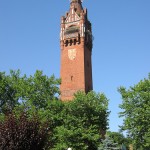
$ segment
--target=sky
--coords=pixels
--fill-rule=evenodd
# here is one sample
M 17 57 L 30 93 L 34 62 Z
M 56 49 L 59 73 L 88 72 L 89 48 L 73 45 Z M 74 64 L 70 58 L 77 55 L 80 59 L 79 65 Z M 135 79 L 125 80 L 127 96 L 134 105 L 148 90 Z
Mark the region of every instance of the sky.
M 128 88 L 137 84 L 140 80 L 148 77 L 148 73 L 150 73 L 150 0 L 84 0 L 83 4 L 88 10 L 88 17 L 92 24 L 92 28 L 94 39 L 93 43 L 92 58 L 93 85 L 94 91 L 104 93 L 109 100 L 109 110 L 111 111 L 109 125 L 111 131 L 118 131 L 119 127 L 118 126 L 123 124 L 123 119 L 118 117 L 118 114 L 121 110 L 118 105 L 122 103 L 121 94 L 116 90 L 121 86 Z M 69 0 L 58 0 L 60 1 L 52 0 L 0 0 L 0 72 L 4 71 L 8 74 L 10 69 L 14 70 L 19 69 L 21 70 L 22 74 L 33 75 L 36 70 L 42 70 L 45 75 L 50 76 L 53 74 L 58 78 L 60 77 L 60 43 L 59 39 L 60 27 L 60 19 L 69 9 Z

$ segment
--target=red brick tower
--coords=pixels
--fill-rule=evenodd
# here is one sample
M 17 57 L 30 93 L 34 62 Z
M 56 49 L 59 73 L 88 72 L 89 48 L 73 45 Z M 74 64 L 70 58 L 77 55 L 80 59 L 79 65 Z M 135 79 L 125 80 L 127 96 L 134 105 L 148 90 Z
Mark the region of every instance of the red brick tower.
M 61 78 L 62 82 L 60 86 L 61 95 L 61 99 L 64 100 L 71 100 L 73 97 L 74 93 L 75 93 L 80 90 L 81 91 L 85 91 L 86 93 L 93 89 L 92 78 L 92 64 L 91 60 L 92 48 L 92 37 L 91 24 L 87 16 L 87 9 L 83 9 L 82 4 L 82 0 L 71 0 L 70 3 L 70 9 L 66 14 L 66 16 L 61 18 L 61 29 L 60 33 L 61 55 Z

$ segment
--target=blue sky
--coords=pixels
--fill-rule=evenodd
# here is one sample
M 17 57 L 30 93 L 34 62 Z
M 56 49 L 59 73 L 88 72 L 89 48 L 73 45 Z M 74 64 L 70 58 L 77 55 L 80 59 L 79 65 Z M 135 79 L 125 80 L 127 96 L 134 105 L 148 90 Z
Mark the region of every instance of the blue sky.
M 84 0 L 83 6 L 88 8 L 89 21 L 91 20 L 94 39 L 92 56 L 93 76 L 93 84 L 95 92 L 104 92 L 110 101 L 109 108 L 111 110 L 110 119 L 110 131 L 118 131 L 118 125 L 122 125 L 122 119 L 118 119 L 118 112 L 121 111 L 118 107 L 122 100 L 120 95 L 117 91 L 117 88 L 121 86 L 129 87 L 137 83 L 142 79 L 147 76 L 150 71 L 150 0 Z M 49 76 L 53 74 L 58 78 L 60 75 L 60 47 L 59 42 L 60 22 L 60 18 L 69 8 L 69 0 L 58 0 L 60 1 L 52 0 L 0 0 L 0 71 L 5 71 L 8 73 L 10 69 L 20 69 L 23 75 L 25 73 L 28 75 L 32 74 L 37 70 L 43 70 L 44 74 Z

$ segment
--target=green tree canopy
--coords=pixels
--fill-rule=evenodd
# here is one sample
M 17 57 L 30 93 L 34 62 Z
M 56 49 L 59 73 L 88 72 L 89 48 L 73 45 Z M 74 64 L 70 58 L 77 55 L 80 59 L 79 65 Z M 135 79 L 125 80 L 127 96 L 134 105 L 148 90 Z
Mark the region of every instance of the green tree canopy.
M 109 113 L 108 108 L 108 100 L 104 94 L 100 93 L 96 93 L 92 91 L 87 94 L 83 92 L 78 92 L 74 97 L 73 101 L 63 102 L 58 99 L 59 91 L 58 85 L 60 84 L 60 80 L 55 78 L 54 76 L 48 77 L 43 75 L 42 71 L 38 71 L 32 76 L 27 77 L 26 75 L 21 76 L 19 71 L 11 71 L 9 76 L 4 73 L 0 73 L 0 101 L 1 99 L 0 108 L 0 113 L 5 117 L 7 113 L 12 111 L 19 116 L 24 109 L 28 113 L 30 118 L 32 118 L 34 113 L 38 115 L 41 124 L 43 124 L 48 122 L 48 126 L 51 130 L 51 134 L 48 140 L 51 144 L 51 149 L 56 150 L 64 150 L 70 147 L 76 150 L 80 149 L 85 150 L 97 150 L 100 141 L 105 132 L 108 127 L 108 117 Z M 21 124 L 20 120 L 16 120 Z
M 121 148 L 122 145 L 126 146 L 127 149 L 129 149 L 129 146 L 132 142 L 131 138 L 127 137 L 125 137 L 122 133 L 118 132 L 114 132 L 108 131 L 107 134 L 112 141 L 113 139 L 113 142 L 118 143 L 118 144 Z
M 116 144 L 109 136 L 105 136 L 107 137 L 103 140 L 102 139 L 102 143 L 99 147 L 98 150 L 120 150 L 120 148 L 117 142 Z
M 52 141 L 54 150 L 61 150 L 70 147 L 76 150 L 80 149 L 85 150 L 97 150 L 97 148 L 99 144 L 100 139 L 102 138 L 101 135 L 104 134 L 108 126 L 108 114 L 109 116 L 108 107 L 108 101 L 104 94 L 97 94 L 94 92 L 90 92 L 86 94 L 82 92 L 78 92 L 73 100 L 68 102 L 56 101 L 51 101 L 48 106 L 47 105 L 46 111 L 42 109 L 40 110 L 41 118 L 48 118 L 51 123 L 51 127 L 53 132 Z
M 42 71 L 37 70 L 33 76 L 28 77 L 25 75 L 21 76 L 19 70 L 15 71 L 10 70 L 10 75 L 6 75 L 6 73 L 4 72 L 0 72 L 0 112 L 4 112 L 9 110 L 11 111 L 15 106 L 20 104 L 20 102 L 25 103 L 30 103 L 37 107 L 38 108 L 44 108 L 47 104 L 47 102 L 53 99 L 57 99 L 58 96 L 60 92 L 59 93 L 59 89 L 58 85 L 60 84 L 60 80 L 59 79 L 55 79 L 54 75 L 50 77 L 48 77 L 45 75 L 43 75 Z
M 149 73 L 149 77 L 142 80 L 137 84 L 127 89 L 124 87 L 120 87 L 119 90 L 122 96 L 122 103 L 119 107 L 123 110 L 120 114 L 121 117 L 124 117 L 124 124 L 122 128 L 123 130 L 127 130 L 129 134 L 133 139 L 136 150 L 141 147 L 144 150 L 149 150 L 150 148 L 150 105 L 150 75 Z
M 13 110 L 11 109 L 15 107 L 14 106 L 18 104 L 18 100 L 19 98 L 17 97 L 17 93 L 16 86 L 18 82 L 20 73 L 19 71 L 13 72 L 15 71 L 10 71 L 10 75 L 7 76 L 5 73 L 6 72 L 0 72 L 0 112 L 4 112 L 7 110 L 5 109 Z

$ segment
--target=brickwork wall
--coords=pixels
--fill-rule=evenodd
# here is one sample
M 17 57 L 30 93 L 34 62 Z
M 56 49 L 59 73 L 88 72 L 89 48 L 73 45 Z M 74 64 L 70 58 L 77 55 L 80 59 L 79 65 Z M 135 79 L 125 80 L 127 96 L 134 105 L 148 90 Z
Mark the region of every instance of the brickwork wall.
M 90 91 L 91 90 L 93 90 L 92 75 L 92 62 L 91 57 L 92 53 L 91 55 L 92 51 L 90 49 L 85 46 L 84 50 L 85 52 L 84 58 L 85 56 L 84 62 L 85 76 L 85 91 L 86 93 Z
M 74 93 L 78 91 L 78 90 L 82 90 L 85 91 L 85 87 L 84 66 L 84 52 L 83 43 L 81 43 L 79 44 L 73 45 L 65 47 L 64 45 L 64 49 L 61 52 L 61 77 L 62 81 L 60 89 L 61 91 L 61 99 L 72 99 Z M 76 49 L 76 55 L 74 59 L 72 60 L 70 60 L 68 54 L 68 50 L 70 50 L 71 49 Z
M 92 40 L 88 40 L 90 39 L 91 29 L 91 23 L 88 21 L 87 16 L 87 9 L 82 9 L 82 5 L 80 0 L 76 1 L 71 1 L 70 6 L 70 10 L 66 14 L 66 16 L 62 17 L 61 20 L 60 44 L 61 46 L 61 72 L 60 70 L 61 77 L 61 81 L 62 81 L 60 86 L 61 96 L 61 100 L 70 100 L 72 99 L 74 94 L 78 91 L 82 91 L 87 92 L 93 89 L 92 82 L 92 64 L 91 60 L 92 46 Z

